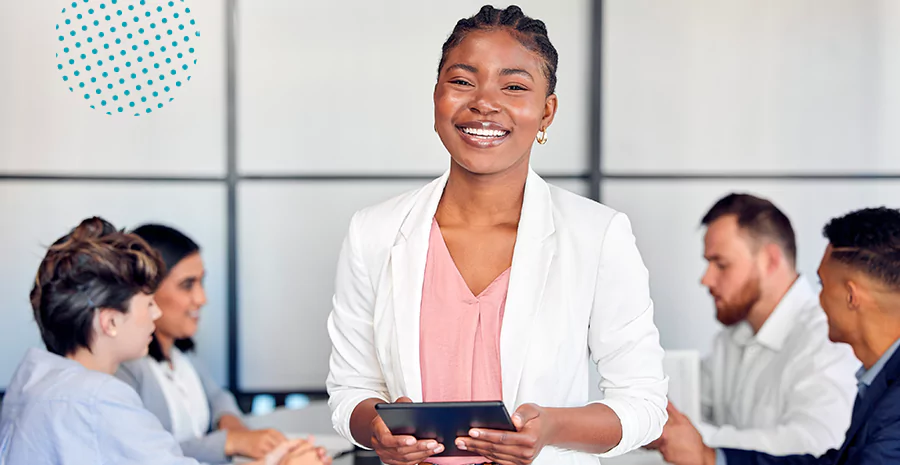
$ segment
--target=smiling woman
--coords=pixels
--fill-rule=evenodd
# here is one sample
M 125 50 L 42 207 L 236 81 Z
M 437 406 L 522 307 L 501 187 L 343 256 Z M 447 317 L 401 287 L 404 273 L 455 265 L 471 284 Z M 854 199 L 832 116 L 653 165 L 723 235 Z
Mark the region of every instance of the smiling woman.
M 485 7 L 476 17 L 460 20 L 444 45 L 434 97 L 436 130 L 456 165 L 473 173 L 486 174 L 504 171 L 515 165 L 527 167 L 532 144 L 537 134 L 546 132 L 553 120 L 557 107 L 555 91 L 558 54 L 548 38 L 545 23 L 527 17 L 514 5 L 504 11 Z M 482 156 L 479 149 L 501 148 L 487 157 Z
M 147 409 L 156 415 L 164 427 L 174 435 L 186 455 L 207 463 L 227 463 L 232 456 L 262 458 L 287 440 L 283 434 L 272 429 L 251 431 L 240 420 L 241 413 L 232 394 L 220 387 L 203 369 L 198 360 L 188 355 L 194 348 L 193 338 L 197 331 L 202 307 L 207 303 L 204 285 L 205 269 L 199 245 L 180 231 L 164 225 L 148 224 L 137 228 L 132 232 L 142 238 L 162 256 L 168 270 L 155 295 L 155 300 L 161 311 L 149 349 L 148 356 L 123 364 L 116 375 L 137 391 Z
M 542 21 L 527 17 L 516 5 L 501 10 L 486 5 L 475 16 L 460 20 L 444 45 L 433 96 L 435 129 L 451 159 L 449 171 L 425 187 L 358 212 L 353 217 L 338 262 L 334 306 L 327 325 L 333 346 L 327 383 L 335 428 L 347 438 L 376 451 L 387 464 L 439 463 L 597 463 L 595 455 L 612 456 L 627 452 L 658 438 L 666 419 L 666 381 L 649 292 L 648 277 L 625 214 L 545 183 L 529 166 L 533 143 L 544 143 L 559 105 L 555 90 L 558 57 Z M 502 400 L 513 415 L 515 434 L 474 428 L 454 444 L 477 455 L 460 458 L 440 457 L 446 446 L 434 440 L 392 435 L 373 407 L 379 402 L 468 401 Z M 588 366 L 600 371 L 604 401 L 588 405 Z

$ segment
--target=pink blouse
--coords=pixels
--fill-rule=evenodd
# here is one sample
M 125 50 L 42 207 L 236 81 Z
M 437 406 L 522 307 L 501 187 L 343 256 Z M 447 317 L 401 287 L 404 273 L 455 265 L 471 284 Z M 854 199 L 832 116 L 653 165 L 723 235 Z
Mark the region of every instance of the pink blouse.
M 473 295 L 457 268 L 443 239 L 438 223 L 434 219 L 430 235 L 424 280 L 420 316 L 420 358 L 423 398 L 424 402 L 453 401 L 479 401 L 502 400 L 502 390 L 500 348 L 500 332 L 508 288 L 510 269 L 505 270 L 477 296 Z M 430 458 L 434 464 L 446 465 L 484 463 L 486 459 L 478 457 Z

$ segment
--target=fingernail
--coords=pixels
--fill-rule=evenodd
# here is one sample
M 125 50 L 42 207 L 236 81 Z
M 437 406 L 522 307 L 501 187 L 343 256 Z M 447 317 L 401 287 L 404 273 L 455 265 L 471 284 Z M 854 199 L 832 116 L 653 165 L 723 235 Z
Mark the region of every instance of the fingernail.
M 460 450 L 467 450 L 466 447 L 465 443 L 462 441 L 456 441 L 456 447 Z
M 480 436 L 480 432 L 477 430 L 471 430 L 469 436 L 470 434 L 470 437 L 476 438 Z
M 444 451 L 444 446 L 439 444 L 435 449 L 434 447 L 434 452 L 436 453 L 440 453 Z
M 426 449 L 435 449 L 438 445 L 438 443 L 434 441 L 430 441 L 426 443 Z
M 405 444 L 409 446 L 415 444 L 416 440 L 413 438 L 407 438 L 405 442 Z
M 522 416 L 517 413 L 515 414 L 513 414 L 513 420 L 519 420 L 517 421 L 522 422 Z

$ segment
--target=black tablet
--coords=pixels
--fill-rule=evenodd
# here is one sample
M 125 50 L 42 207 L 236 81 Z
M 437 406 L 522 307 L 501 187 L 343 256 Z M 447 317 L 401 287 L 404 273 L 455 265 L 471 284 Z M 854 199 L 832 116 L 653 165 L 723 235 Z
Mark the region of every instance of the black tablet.
M 479 428 L 509 431 L 516 431 L 504 404 L 498 400 L 488 402 L 442 402 L 377 404 L 375 408 L 393 435 L 409 435 L 421 439 L 434 439 L 445 446 L 445 451 L 434 456 L 476 456 L 473 452 L 456 449 L 455 441 L 456 437 L 466 437 L 471 428 Z

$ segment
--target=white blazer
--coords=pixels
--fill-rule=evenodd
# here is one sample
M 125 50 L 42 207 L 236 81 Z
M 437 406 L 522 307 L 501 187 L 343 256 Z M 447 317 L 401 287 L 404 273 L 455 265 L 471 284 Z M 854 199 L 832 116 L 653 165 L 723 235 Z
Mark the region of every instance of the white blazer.
M 549 184 L 529 170 L 515 246 L 500 340 L 503 401 L 510 413 L 526 402 L 548 407 L 578 407 L 588 404 L 590 365 L 599 370 L 604 402 L 620 417 L 623 433 L 619 445 L 599 457 L 620 455 L 659 438 L 666 420 L 667 381 L 662 368 L 663 352 L 653 320 L 653 306 L 649 294 L 648 273 L 639 254 L 626 215 Z M 353 216 L 338 261 L 333 309 L 327 322 L 333 346 L 327 386 L 335 431 L 353 442 L 349 424 L 352 412 L 361 401 L 372 397 L 390 401 L 405 395 L 417 402 L 422 401 L 419 342 L 420 307 L 431 224 L 449 174 L 421 188 L 360 211 Z M 598 463 L 597 456 L 548 446 L 533 463 Z

